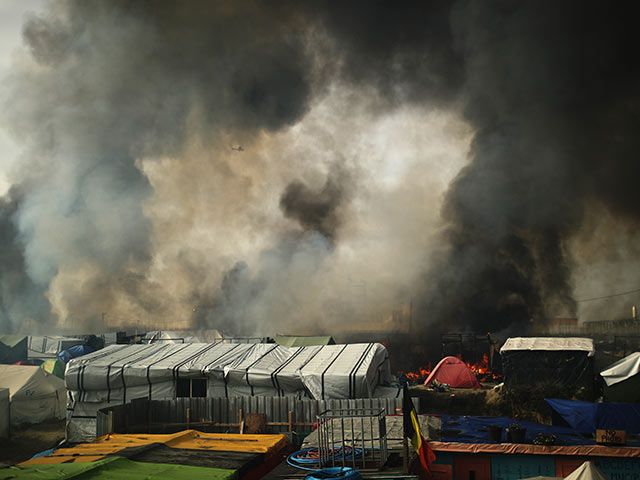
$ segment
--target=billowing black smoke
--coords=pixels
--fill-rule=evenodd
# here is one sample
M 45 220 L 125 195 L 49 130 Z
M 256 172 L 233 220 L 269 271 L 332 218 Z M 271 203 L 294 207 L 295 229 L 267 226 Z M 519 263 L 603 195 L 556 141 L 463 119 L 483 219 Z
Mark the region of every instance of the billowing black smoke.
M 144 209 L 154 192 L 140 163 L 142 158 L 180 157 L 199 141 L 206 149 L 240 136 L 249 142 L 297 124 L 335 84 L 371 93 L 372 116 L 408 107 L 448 109 L 461 113 L 475 131 L 468 164 L 452 182 L 441 210 L 444 224 L 441 247 L 415 287 L 425 322 L 442 322 L 449 327 L 494 330 L 528 324 L 558 313 L 574 314 L 569 241 L 592 205 L 602 205 L 623 223 L 635 224 L 639 216 L 636 185 L 640 166 L 635 157 L 640 149 L 639 66 L 634 47 L 639 43 L 634 14 L 626 4 L 605 2 L 257 2 L 102 1 L 53 2 L 50 14 L 29 18 L 23 34 L 34 65 L 17 69 L 9 76 L 3 99 L 4 124 L 23 143 L 25 159 L 14 180 L 23 193 L 16 202 L 2 205 L 2 235 L 7 243 L 0 267 L 0 283 L 25 294 L 2 295 L 3 326 L 18 324 L 35 285 L 54 293 L 59 303 L 76 305 L 75 315 L 88 316 L 111 307 L 100 302 L 100 289 L 110 291 L 109 299 L 126 298 L 138 291 L 157 299 L 162 288 L 146 275 L 154 264 L 152 237 L 159 220 Z M 305 175 L 289 171 L 278 198 L 282 215 L 296 221 L 302 232 L 289 224 L 259 255 L 259 264 L 248 262 L 226 270 L 221 290 L 204 298 L 217 306 L 206 316 L 215 326 L 216 317 L 230 323 L 259 322 L 266 304 L 273 320 L 306 299 L 299 294 L 287 297 L 287 289 L 322 267 L 322 261 L 335 250 L 348 221 L 352 189 L 331 174 L 322 188 L 310 187 Z M 82 277 L 84 287 L 73 290 L 73 301 L 60 301 L 70 290 L 55 283 L 64 274 L 69 281 Z M 243 177 L 231 162 L 212 156 L 220 175 Z M 258 167 L 267 172 L 278 168 L 277 153 Z M 407 212 L 407 222 L 421 223 L 420 207 Z
M 348 172 L 343 168 L 335 167 L 326 180 L 324 186 L 319 190 L 315 191 L 299 180 L 291 182 L 285 189 L 280 198 L 280 207 L 286 217 L 296 220 L 304 230 L 318 232 L 330 241 L 335 242 L 343 216 L 340 210 L 353 191 L 353 186 Z
M 470 2 L 456 5 L 451 23 L 465 58 L 465 115 L 478 129 L 472 147 L 472 161 L 451 184 L 443 209 L 448 249 L 428 277 L 435 287 L 427 291 L 425 314 L 440 321 L 480 330 L 497 330 L 544 320 L 555 314 L 575 315 L 567 243 L 581 223 L 585 210 L 594 202 L 600 202 L 625 221 L 638 222 L 640 214 L 639 203 L 634 199 L 640 166 L 634 159 L 640 149 L 640 137 L 632 133 L 640 127 L 639 66 L 633 59 L 638 36 L 629 12 L 621 4 L 611 5 L 604 2 L 560 3 L 551 8 L 537 2 L 496 2 L 490 5 Z

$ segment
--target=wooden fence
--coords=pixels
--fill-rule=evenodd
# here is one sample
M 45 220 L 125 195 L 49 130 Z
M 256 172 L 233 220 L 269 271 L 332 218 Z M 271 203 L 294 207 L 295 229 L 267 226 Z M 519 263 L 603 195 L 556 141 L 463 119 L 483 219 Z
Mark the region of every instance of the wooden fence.
M 171 433 L 190 428 L 208 432 L 222 432 L 237 433 L 242 431 L 245 417 L 249 414 L 265 414 L 265 433 L 305 434 L 312 431 L 318 414 L 330 409 L 383 408 L 387 414 L 401 413 L 402 398 L 343 399 L 337 400 L 315 400 L 278 397 L 247 396 L 226 398 L 180 398 L 173 400 L 155 400 L 139 399 L 126 404 L 109 407 L 98 411 L 97 418 L 96 437 L 110 433 Z M 413 398 L 414 403 L 419 412 L 418 398 Z

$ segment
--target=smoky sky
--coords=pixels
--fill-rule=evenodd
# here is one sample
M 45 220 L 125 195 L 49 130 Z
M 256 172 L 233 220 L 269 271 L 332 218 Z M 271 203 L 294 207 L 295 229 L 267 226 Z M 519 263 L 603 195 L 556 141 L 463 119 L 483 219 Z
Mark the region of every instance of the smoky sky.
M 163 302 L 152 299 L 159 284 L 145 274 L 154 262 L 154 219 L 144 210 L 155 191 L 140 164 L 142 159 L 184 155 L 194 134 L 203 145 L 217 145 L 225 135 L 252 141 L 294 127 L 336 83 L 372 92 L 373 116 L 408 106 L 457 111 L 475 130 L 468 163 L 451 182 L 442 204 L 440 242 L 415 289 L 424 325 L 436 322 L 476 330 L 498 330 L 548 318 L 560 310 L 576 314 L 571 281 L 572 257 L 566 246 L 594 202 L 605 206 L 621 223 L 636 224 L 639 211 L 636 196 L 639 108 L 635 16 L 628 4 L 578 1 L 556 3 L 495 1 L 489 2 L 342 2 L 53 1 L 47 12 L 28 17 L 22 33 L 30 64 L 16 66 L 4 83 L 2 123 L 24 150 L 12 180 L 21 195 L 9 194 L 2 207 L 2 236 L 5 241 L 0 283 L 13 294 L 2 294 L 2 326 L 14 330 L 26 317 L 46 321 L 47 291 L 63 288 L 61 279 L 92 275 L 83 288 L 63 293 L 69 304 L 109 308 L 94 301 L 105 288 L 114 299 L 143 291 L 151 313 Z M 281 225 L 274 244 L 257 256 L 261 265 L 252 265 L 239 258 L 224 270 L 223 283 L 205 297 L 219 305 L 240 304 L 257 312 L 261 304 L 250 304 L 266 290 L 271 301 L 288 293 L 269 284 L 271 276 L 291 281 L 292 264 L 301 276 L 320 267 L 353 219 L 349 205 L 358 192 L 359 179 L 326 173 L 324 181 L 314 186 L 294 171 L 278 196 L 281 215 L 295 222 Z M 276 151 L 262 167 L 266 173 L 281 168 Z M 40 291 L 37 313 L 22 308 Z M 410 221 L 421 223 L 418 207 L 407 212 Z M 215 315 L 207 314 L 209 325 L 215 327 Z

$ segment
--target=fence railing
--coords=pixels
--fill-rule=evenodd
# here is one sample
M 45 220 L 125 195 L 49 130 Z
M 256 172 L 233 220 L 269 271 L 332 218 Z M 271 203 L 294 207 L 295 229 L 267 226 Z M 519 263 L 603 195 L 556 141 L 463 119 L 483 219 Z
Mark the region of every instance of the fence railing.
M 402 406 L 402 398 L 339 399 L 329 400 L 298 399 L 287 397 L 247 397 L 181 398 L 170 400 L 156 400 L 138 399 L 124 405 L 118 405 L 99 410 L 97 414 L 96 436 L 100 436 L 110 433 L 171 433 L 190 428 L 208 432 L 222 432 L 237 433 L 242 432 L 247 415 L 256 414 L 264 415 L 264 433 L 272 433 L 305 434 L 313 430 L 318 415 L 327 410 L 364 408 L 375 409 L 384 408 L 387 414 L 400 413 Z

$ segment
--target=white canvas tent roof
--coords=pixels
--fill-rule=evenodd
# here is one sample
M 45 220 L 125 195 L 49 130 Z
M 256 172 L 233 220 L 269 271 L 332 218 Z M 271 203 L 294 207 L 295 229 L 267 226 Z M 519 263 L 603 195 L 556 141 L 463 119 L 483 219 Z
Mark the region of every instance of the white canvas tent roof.
M 600 373 L 604 380 L 607 386 L 615 385 L 620 382 L 624 381 L 640 372 L 640 352 L 635 352 L 614 363 Z
M 38 423 L 50 418 L 64 418 L 66 407 L 66 394 L 64 381 L 57 377 L 46 373 L 42 368 L 35 366 L 11 365 L 0 365 L 0 388 L 9 388 L 11 405 L 10 410 L 11 424 L 30 423 Z
M 610 480 L 609 477 L 596 467 L 592 461 L 585 461 L 582 465 L 565 478 L 565 480 Z
M 589 338 L 568 337 L 564 338 L 556 337 L 510 337 L 504 344 L 500 350 L 500 353 L 511 351 L 521 351 L 525 350 L 536 351 L 583 351 L 587 352 L 587 356 L 592 357 L 595 353 L 595 349 L 593 339 Z
M 328 345 L 291 348 L 273 344 L 192 344 L 114 345 L 71 361 L 67 367 L 65 381 L 69 390 L 83 393 L 84 398 L 91 398 L 91 392 L 110 393 L 110 399 L 123 397 L 126 401 L 126 390 L 142 385 L 153 399 L 156 385 L 168 382 L 174 383 L 175 378 L 207 378 L 209 382 L 208 390 L 225 395 L 225 391 L 243 395 L 269 394 L 276 395 L 298 395 L 307 393 L 314 398 L 369 398 L 378 383 L 388 383 L 390 373 L 386 348 L 379 344 Z
M 286 347 L 275 344 L 243 344 L 220 343 L 154 344 L 145 345 L 114 345 L 70 361 L 64 376 L 69 395 L 69 440 L 89 439 L 95 432 L 95 418 L 97 410 L 112 405 L 125 403 L 137 398 L 161 400 L 176 398 L 178 379 L 206 379 L 206 396 L 211 397 L 225 397 L 249 395 L 310 397 L 316 399 L 371 398 L 377 385 L 391 382 L 388 354 L 385 347 L 377 343 L 363 344 Z
M 41 358 L 56 357 L 61 352 L 75 345 L 80 345 L 84 344 L 84 340 L 80 338 L 67 337 L 61 336 L 28 336 L 28 358 Z
M 212 329 L 207 330 L 199 330 L 195 331 L 191 330 L 163 331 L 157 331 L 147 332 L 144 337 L 145 343 L 215 343 L 221 340 L 222 336 L 218 330 Z

